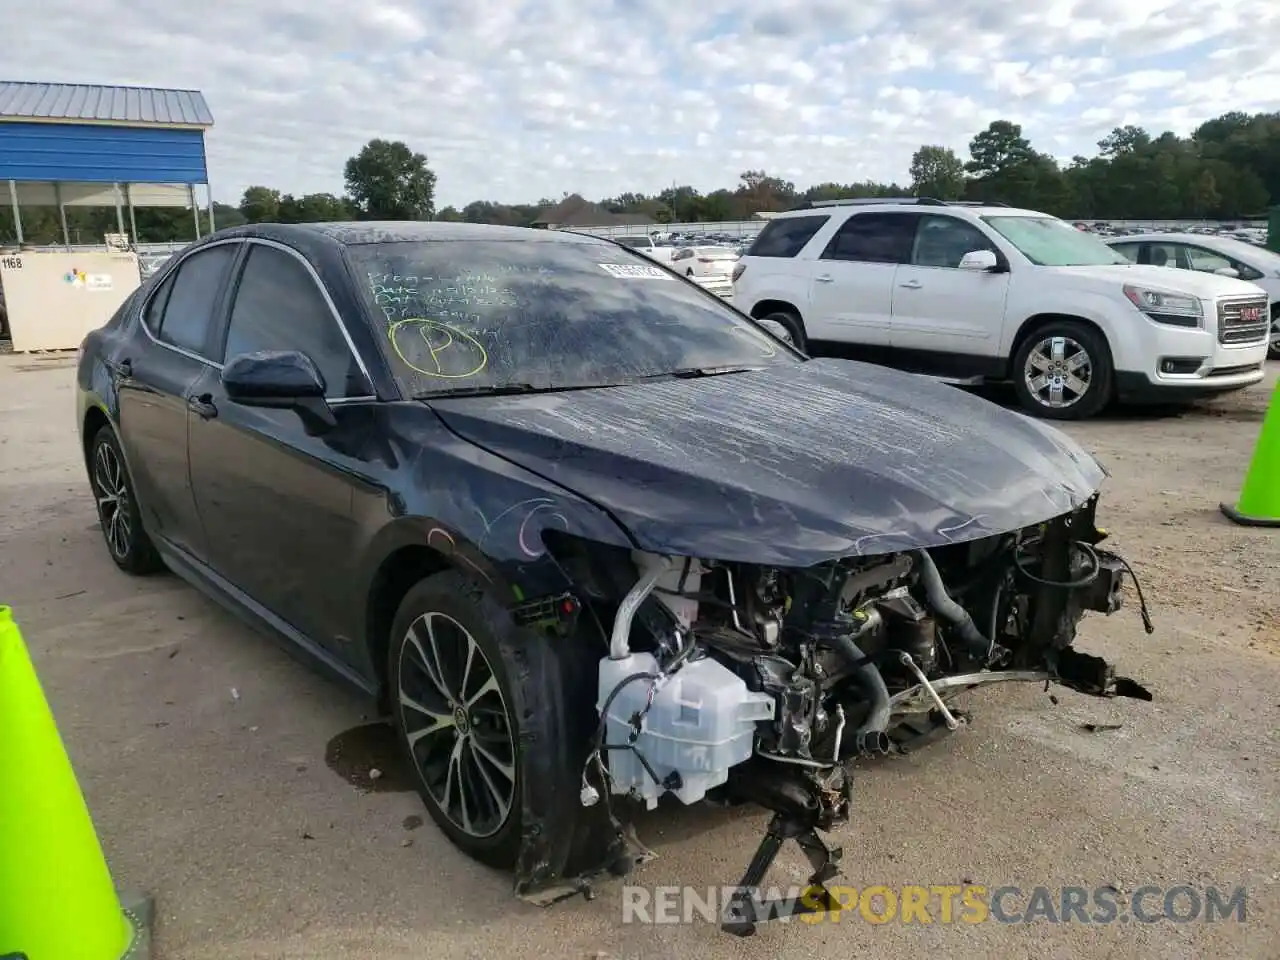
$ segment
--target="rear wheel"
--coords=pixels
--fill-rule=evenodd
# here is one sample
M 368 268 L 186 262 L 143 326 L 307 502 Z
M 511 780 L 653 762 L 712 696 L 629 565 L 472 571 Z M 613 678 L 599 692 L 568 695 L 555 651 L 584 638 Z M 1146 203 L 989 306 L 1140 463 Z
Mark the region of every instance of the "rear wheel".
M 1024 408 L 1038 417 L 1066 420 L 1086 419 L 1099 413 L 1112 399 L 1114 376 L 1110 351 L 1105 339 L 1089 326 L 1075 321 L 1056 321 L 1038 328 L 1022 343 L 1013 360 L 1013 377 L 1015 389 Z
M 802 351 L 807 351 L 807 340 L 803 323 L 798 315 L 790 311 L 777 311 L 765 315 L 761 319 L 773 321 L 784 327 L 790 336 L 792 345 Z
M 112 559 L 122 570 L 135 575 L 151 574 L 163 568 L 163 562 L 142 525 L 140 508 L 119 442 L 112 427 L 104 424 L 94 436 L 90 445 L 88 465 L 91 486 L 102 531 Z

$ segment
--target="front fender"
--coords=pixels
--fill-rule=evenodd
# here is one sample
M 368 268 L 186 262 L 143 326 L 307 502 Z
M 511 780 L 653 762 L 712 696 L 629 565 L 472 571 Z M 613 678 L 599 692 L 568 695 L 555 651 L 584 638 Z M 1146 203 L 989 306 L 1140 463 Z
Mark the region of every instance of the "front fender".
M 427 547 L 445 561 L 486 582 L 507 603 L 549 594 L 568 588 L 567 578 L 543 542 L 544 531 L 557 530 L 600 543 L 631 548 L 635 545 L 622 528 L 602 509 L 564 488 L 461 439 L 434 417 L 424 426 L 420 418 L 413 424 L 415 460 L 401 463 L 386 475 L 387 485 L 363 485 L 353 496 L 353 516 L 363 548 L 351 599 L 366 612 L 385 564 L 405 547 Z M 365 650 L 377 637 L 363 636 Z M 367 632 L 368 615 L 361 620 Z
M 1084 290 L 1075 290 L 1035 299 L 1033 307 L 1023 302 L 1020 321 L 1007 325 L 1002 338 L 1001 355 L 1011 357 L 1022 333 L 1032 324 L 1047 316 L 1082 319 L 1098 327 L 1105 336 L 1117 369 L 1124 369 L 1129 358 L 1141 355 L 1140 335 L 1143 325 L 1150 322 L 1127 304 L 1118 303 L 1112 296 Z

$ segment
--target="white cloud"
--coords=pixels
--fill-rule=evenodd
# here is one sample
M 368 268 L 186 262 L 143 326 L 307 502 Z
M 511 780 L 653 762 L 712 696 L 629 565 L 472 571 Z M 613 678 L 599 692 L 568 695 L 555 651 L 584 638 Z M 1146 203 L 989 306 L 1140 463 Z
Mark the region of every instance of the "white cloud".
M 1018 121 L 1036 146 L 1062 156 L 1093 152 L 1095 141 L 1121 122 L 1186 133 L 1199 122 L 1227 110 L 1280 110 L 1280 4 L 1272 0 L 1048 0 L 1002 5 L 988 0 L 703 0 L 685 5 L 628 0 L 271 0 L 195 4 L 187 0 L 108 0 L 89 6 L 67 0 L 45 0 L 4 13 L 6 78 L 200 88 L 218 121 L 207 139 L 215 195 L 232 202 L 248 184 L 263 183 L 295 192 L 342 191 L 342 163 L 372 136 L 401 138 L 431 159 L 441 204 L 483 199 L 526 202 L 572 190 L 592 196 L 690 183 L 704 190 L 732 184 L 745 168 L 760 168 L 798 182 L 904 179 L 911 152 L 923 142 L 948 144 L 963 154 L 971 136 L 995 118 Z

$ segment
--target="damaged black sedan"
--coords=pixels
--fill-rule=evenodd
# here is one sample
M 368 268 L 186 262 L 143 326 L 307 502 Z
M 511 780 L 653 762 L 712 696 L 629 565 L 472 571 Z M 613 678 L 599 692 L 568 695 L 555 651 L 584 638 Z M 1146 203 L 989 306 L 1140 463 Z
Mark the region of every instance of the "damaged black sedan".
M 627 814 L 670 794 L 682 801 L 756 802 L 774 813 L 725 928 L 740 934 L 778 913 L 819 908 L 837 857 L 819 834 L 850 818 L 850 765 L 858 758 L 908 750 L 963 725 L 956 694 L 995 681 L 1055 682 L 1098 696 L 1150 694 L 1072 644 L 1084 612 L 1117 610 L 1127 564 L 1105 548 L 1094 514 L 1105 471 L 1057 430 L 931 380 L 854 362 L 808 359 L 771 331 L 675 273 L 607 240 L 571 234 L 458 224 L 253 225 L 222 231 L 176 255 L 84 343 L 78 369 L 79 431 L 108 550 L 121 569 L 140 575 L 167 566 L 377 700 L 391 717 L 429 814 L 456 845 L 483 862 L 514 869 L 516 894 L 541 903 L 590 888 L 596 876 L 625 873 L 646 856 Z M 812 895 L 783 909 L 753 895 L 779 846 L 794 838 L 813 862 Z

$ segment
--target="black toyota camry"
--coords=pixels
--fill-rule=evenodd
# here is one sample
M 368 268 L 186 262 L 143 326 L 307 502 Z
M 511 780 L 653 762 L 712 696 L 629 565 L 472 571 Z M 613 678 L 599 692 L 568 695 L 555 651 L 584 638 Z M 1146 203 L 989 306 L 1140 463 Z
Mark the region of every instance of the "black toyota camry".
M 1118 608 L 1127 564 L 1104 547 L 1094 516 L 1104 469 L 1054 428 L 925 378 L 852 362 L 808 359 L 762 325 L 671 270 L 605 239 L 559 232 L 441 223 L 252 225 L 221 231 L 177 253 L 83 344 L 78 370 L 78 426 L 107 549 L 120 569 L 138 575 L 168 567 L 377 701 L 391 718 L 429 814 L 457 846 L 487 863 L 514 868 L 517 894 L 543 903 L 644 859 L 627 814 L 664 796 L 758 803 L 775 814 L 742 888 L 753 888 L 782 838 L 800 838 L 820 883 L 834 872 L 832 853 L 815 833 L 850 818 L 849 765 L 858 757 L 905 751 L 966 725 L 956 694 L 993 681 L 1053 681 L 1092 695 L 1151 696 L 1072 643 L 1082 614 Z

